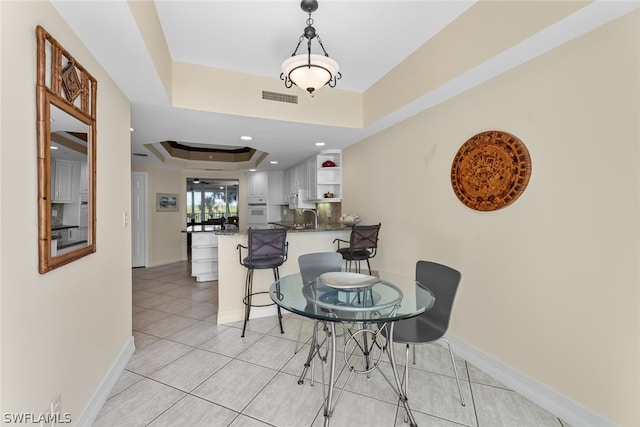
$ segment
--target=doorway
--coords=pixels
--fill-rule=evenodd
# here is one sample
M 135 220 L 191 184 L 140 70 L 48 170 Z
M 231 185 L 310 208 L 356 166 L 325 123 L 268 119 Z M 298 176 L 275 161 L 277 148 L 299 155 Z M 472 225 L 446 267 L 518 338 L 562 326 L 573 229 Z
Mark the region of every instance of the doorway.
M 146 267 L 147 261 L 146 213 L 147 209 L 146 202 L 146 196 L 147 190 L 146 188 L 147 174 L 142 172 L 132 172 L 131 197 L 131 234 L 132 242 L 131 246 L 132 254 L 132 267 Z

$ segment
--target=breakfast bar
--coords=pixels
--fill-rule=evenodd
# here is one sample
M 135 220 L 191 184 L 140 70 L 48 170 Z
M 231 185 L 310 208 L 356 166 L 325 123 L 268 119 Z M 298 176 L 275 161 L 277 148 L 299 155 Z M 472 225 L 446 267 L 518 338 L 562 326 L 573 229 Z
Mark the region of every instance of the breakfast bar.
M 218 325 L 243 320 L 245 307 L 243 303 L 246 268 L 240 264 L 237 247 L 238 243 L 247 246 L 247 232 L 239 232 L 235 233 L 223 232 L 218 234 L 218 290 L 219 306 L 217 318 Z M 350 229 L 341 227 L 319 229 L 289 230 L 287 234 L 288 248 L 288 254 L 287 261 L 279 268 L 281 276 L 299 272 L 297 258 L 301 255 L 306 253 L 336 251 L 334 239 L 348 239 Z M 268 291 L 273 281 L 273 273 L 269 270 L 256 270 L 254 274 L 254 291 Z M 275 306 L 252 308 L 251 318 L 270 316 L 276 314 Z

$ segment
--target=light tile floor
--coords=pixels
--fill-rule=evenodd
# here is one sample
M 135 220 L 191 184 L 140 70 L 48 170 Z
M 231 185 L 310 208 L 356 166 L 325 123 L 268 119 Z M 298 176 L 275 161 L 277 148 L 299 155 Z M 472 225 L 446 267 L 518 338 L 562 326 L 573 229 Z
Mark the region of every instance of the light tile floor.
M 245 338 L 240 338 L 242 322 L 225 325 L 216 324 L 217 302 L 217 282 L 197 283 L 190 275 L 188 262 L 180 262 L 159 267 L 133 270 L 133 333 L 136 351 L 97 418 L 93 426 L 234 426 L 317 427 L 323 424 L 322 407 L 323 393 L 321 363 L 315 363 L 315 386 L 310 385 L 309 376 L 303 385 L 296 384 L 309 347 L 294 354 L 301 317 L 290 315 L 285 318 L 285 334 L 280 334 L 276 317 L 250 320 Z M 467 406 L 461 406 L 448 353 L 443 346 L 432 344 L 417 347 L 417 361 L 410 369 L 409 399 L 416 420 L 419 426 L 504 426 L 567 427 L 559 419 L 493 379 L 462 359 L 456 359 Z M 378 370 L 369 377 L 354 374 L 345 389 L 347 373 L 343 356 L 339 358 L 337 388 L 344 391 L 331 420 L 331 426 L 403 426 L 404 410 L 398 409 L 396 397 Z M 303 321 L 303 336 L 310 336 L 313 322 Z M 380 368 L 390 376 L 390 365 L 383 361 Z M 402 348 L 397 348 L 397 359 L 402 360 Z

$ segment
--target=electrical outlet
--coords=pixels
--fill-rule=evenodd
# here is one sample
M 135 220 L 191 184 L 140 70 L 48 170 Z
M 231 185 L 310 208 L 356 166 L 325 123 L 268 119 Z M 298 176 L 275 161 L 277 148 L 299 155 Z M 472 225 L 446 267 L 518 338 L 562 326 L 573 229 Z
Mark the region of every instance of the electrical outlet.
M 48 421 L 50 417 L 49 412 L 50 408 L 46 408 L 40 415 L 41 415 L 39 426 L 40 427 L 47 427 L 51 425 Z
M 61 418 L 61 394 L 58 394 L 51 399 L 51 400 L 48 408 L 43 411 L 40 415 L 41 417 L 39 425 L 41 427 L 52 427 L 56 426 Z
M 123 227 L 127 227 L 128 223 L 128 217 L 127 212 L 123 212 Z
M 55 396 L 54 397 L 50 403 L 50 411 L 52 415 L 59 417 L 61 413 L 61 395 L 59 394 Z

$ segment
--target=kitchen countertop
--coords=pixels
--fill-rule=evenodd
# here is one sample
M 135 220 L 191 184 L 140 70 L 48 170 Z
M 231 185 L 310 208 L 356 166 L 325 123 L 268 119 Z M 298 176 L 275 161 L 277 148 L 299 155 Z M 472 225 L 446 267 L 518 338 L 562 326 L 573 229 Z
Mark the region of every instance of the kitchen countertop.
M 239 231 L 236 229 L 221 229 L 221 225 L 207 225 L 202 224 L 198 225 L 191 225 L 184 229 L 180 231 L 184 233 L 203 232 L 214 232 L 222 234 L 233 234 Z
M 209 225 L 195 225 L 193 226 L 189 226 L 180 232 L 186 233 L 203 232 L 212 232 L 219 235 L 235 235 L 239 234 L 246 235 L 248 230 L 230 229 L 221 230 L 219 226 Z M 342 231 L 340 230 L 350 229 L 341 224 L 325 226 L 321 226 L 317 229 L 309 228 L 300 229 L 294 228 L 288 228 L 287 223 L 273 222 L 268 223 L 275 226 L 287 227 L 288 233 L 310 232 Z
M 51 228 L 52 231 L 66 229 L 75 228 L 79 228 L 79 226 L 77 225 L 52 225 Z
M 299 228 L 292 223 L 282 222 L 271 222 L 267 223 L 270 224 L 287 228 L 288 232 L 314 232 L 333 231 L 337 231 L 346 229 L 345 225 L 339 224 L 319 225 L 318 229 L 310 228 Z

